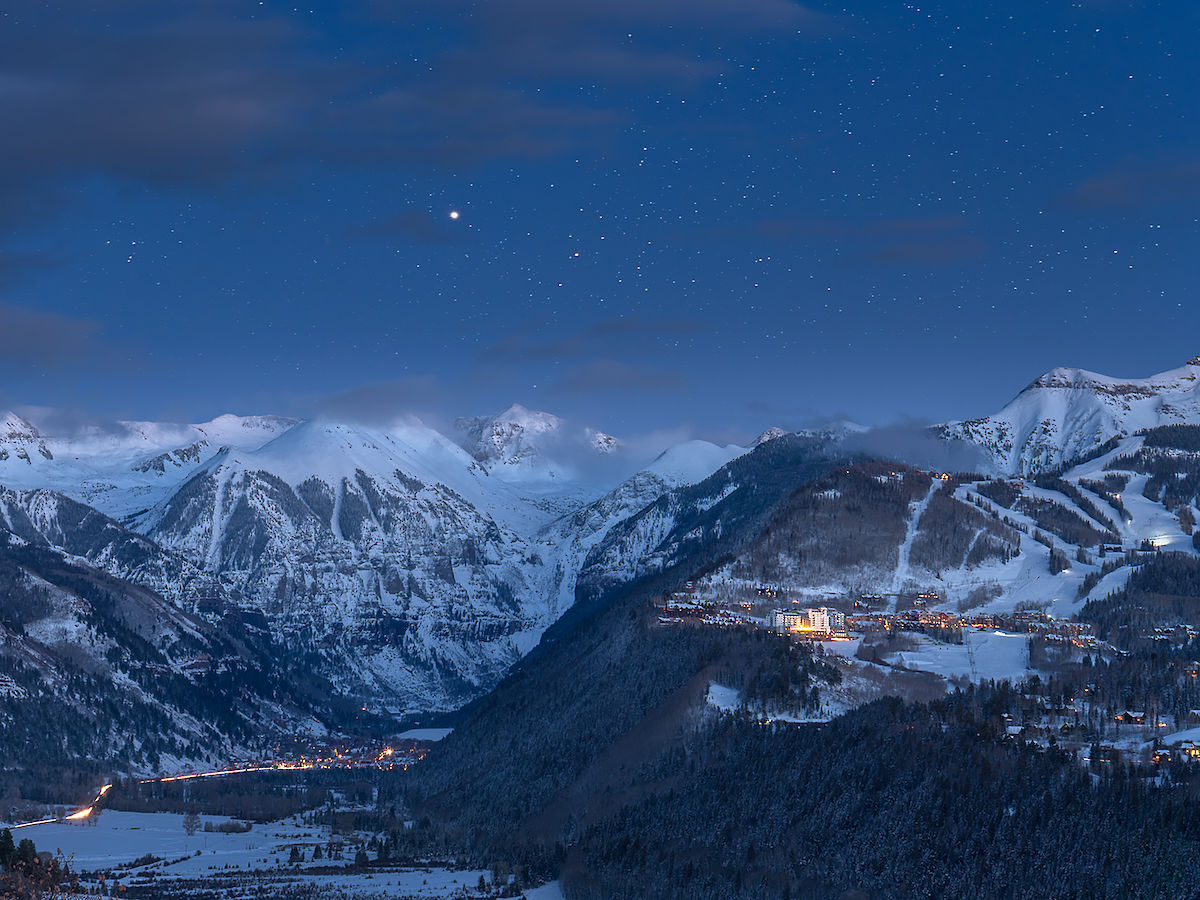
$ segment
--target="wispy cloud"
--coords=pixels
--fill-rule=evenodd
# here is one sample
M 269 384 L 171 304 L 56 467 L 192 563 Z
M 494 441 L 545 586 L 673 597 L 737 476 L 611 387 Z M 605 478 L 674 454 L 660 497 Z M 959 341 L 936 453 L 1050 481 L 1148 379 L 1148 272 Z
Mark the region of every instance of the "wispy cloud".
M 555 393 L 570 394 L 605 392 L 613 392 L 635 394 L 676 390 L 685 386 L 686 380 L 678 373 L 648 366 L 634 365 L 612 360 L 597 360 L 572 368 L 551 387 Z
M 914 217 L 906 218 L 889 217 L 870 220 L 821 219 L 799 216 L 782 216 L 759 221 L 752 232 L 763 239 L 787 242 L 832 243 L 846 246 L 852 258 L 867 262 L 921 268 L 963 264 L 983 256 L 987 250 L 983 240 L 972 231 L 969 220 L 961 216 Z
M 480 351 L 481 360 L 497 362 L 552 361 L 574 361 L 596 355 L 607 357 L 640 354 L 680 342 L 711 331 L 711 327 L 700 319 L 686 318 L 655 318 L 633 315 L 605 319 L 569 333 L 556 335 L 547 334 L 549 328 L 542 324 L 514 332 Z
M 1140 208 L 1147 208 L 1196 203 L 1200 198 L 1200 158 L 1178 158 L 1173 160 L 1131 160 L 1081 182 L 1059 198 L 1061 204 L 1068 208 L 1088 212 L 1120 212 Z
M 101 341 L 101 325 L 97 322 L 26 309 L 0 303 L 0 370 L 31 367 L 40 368 L 86 365 L 95 362 L 106 354 Z

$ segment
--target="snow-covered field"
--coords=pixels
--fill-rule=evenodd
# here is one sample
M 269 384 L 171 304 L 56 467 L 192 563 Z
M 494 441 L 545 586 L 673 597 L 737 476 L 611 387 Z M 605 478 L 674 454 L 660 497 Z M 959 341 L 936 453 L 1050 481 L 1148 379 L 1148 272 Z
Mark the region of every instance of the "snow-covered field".
M 951 644 L 935 641 L 919 634 L 906 635 L 918 644 L 915 650 L 899 652 L 888 657 L 889 662 L 905 668 L 932 673 L 947 678 L 965 677 L 977 682 L 990 679 L 1016 681 L 1028 675 L 1028 635 L 993 631 L 964 631 L 962 644 Z
M 366 836 L 333 836 L 327 827 L 305 825 L 297 818 L 254 826 L 249 832 L 228 834 L 198 830 L 190 836 L 184 829 L 182 814 L 106 811 L 88 822 L 49 824 L 28 829 L 20 835 L 32 838 L 40 849 L 62 852 L 75 871 L 83 873 L 112 869 L 120 881 L 145 883 L 150 875 L 165 882 L 266 871 L 275 885 L 281 876 L 288 883 L 336 888 L 345 896 L 369 898 L 378 896 L 431 898 L 467 896 L 486 872 L 427 867 L 330 874 L 328 867 L 340 867 L 353 860 L 356 844 Z M 556 900 L 554 885 L 529 896 L 545 900 Z M 341 858 L 329 858 L 330 844 L 344 841 Z M 162 861 L 131 869 L 130 864 L 149 855 Z M 298 846 L 306 862 L 289 864 L 292 852 Z M 201 822 L 217 825 L 228 820 L 223 817 L 202 817 Z M 321 846 L 323 859 L 312 860 L 315 847 Z

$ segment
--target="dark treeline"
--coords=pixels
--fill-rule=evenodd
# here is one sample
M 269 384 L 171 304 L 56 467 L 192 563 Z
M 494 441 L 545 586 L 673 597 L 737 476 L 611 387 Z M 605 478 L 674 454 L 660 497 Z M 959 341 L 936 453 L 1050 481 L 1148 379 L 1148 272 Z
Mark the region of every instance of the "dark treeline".
M 317 771 L 292 772 L 286 771 L 253 773 L 208 779 L 202 778 L 171 782 L 118 781 L 104 803 L 106 808 L 136 812 L 186 812 L 260 822 L 276 820 L 321 806 L 328 800 L 328 789 L 322 782 L 339 786 L 348 779 L 342 772 L 324 773 Z M 367 799 L 371 799 L 371 791 L 367 789 Z
M 976 490 L 981 494 L 999 505 L 1011 509 L 1021 495 L 1021 491 L 1019 486 L 1009 481 L 998 479 L 993 480 L 976 485 Z
M 1058 492 L 1068 497 L 1076 503 L 1079 508 L 1094 520 L 1102 525 L 1112 536 L 1116 537 L 1117 529 L 1113 520 L 1104 513 L 1075 485 L 1061 478 L 1050 476 L 1039 476 L 1034 483 L 1040 488 Z
M 1116 536 L 1098 530 L 1078 515 L 1063 505 L 1048 499 L 1022 496 L 1015 508 L 1032 518 L 1038 526 L 1052 533 L 1066 542 L 1083 547 L 1094 547 L 1107 540 L 1115 540 Z
M 1020 552 L 1020 535 L 1000 520 L 954 498 L 954 483 L 949 481 L 934 493 L 918 524 L 918 531 L 911 547 L 910 562 L 914 565 L 936 572 L 949 568 L 977 566 L 995 558 L 1006 562 Z
M 1132 516 L 1120 497 L 1120 493 L 1128 483 L 1128 478 L 1120 479 L 1109 473 L 1102 482 L 1084 478 L 1079 479 L 1079 485 L 1100 497 L 1121 516 L 1124 521 L 1131 522 Z
M 1182 788 L 1156 790 L 1118 765 L 1095 785 L 1073 755 L 1001 740 L 996 714 L 1010 703 L 1010 692 L 975 688 L 926 707 L 882 699 L 820 728 L 766 728 L 727 716 L 697 733 L 680 759 L 680 778 L 667 789 L 651 793 L 591 827 L 565 852 L 564 887 L 571 900 L 619 898 L 837 897 L 856 889 L 873 898 L 927 898 L 1176 897 L 1187 892 L 1200 874 L 1200 823 L 1193 814 L 1195 769 L 1182 764 L 1172 777 Z
M 1200 452 L 1200 426 L 1194 425 L 1169 425 L 1147 430 L 1144 434 L 1144 447 L 1172 449 L 1195 452 Z
M 763 584 L 821 582 L 839 573 L 854 569 L 891 571 L 898 562 L 898 548 L 905 535 L 912 502 L 926 495 L 932 482 L 929 475 L 894 463 L 870 462 L 833 470 L 785 498 L 765 524 L 759 537 L 741 552 L 732 572 L 738 577 Z
M 1142 492 L 1148 498 L 1173 510 L 1182 505 L 1192 505 L 1200 501 L 1200 456 L 1183 453 L 1173 450 L 1143 448 L 1135 453 L 1115 458 L 1107 464 L 1107 468 L 1129 470 L 1149 475 Z
M 1148 558 L 1144 564 L 1135 569 L 1124 587 L 1106 597 L 1089 601 L 1080 611 L 1079 618 L 1094 624 L 1099 635 L 1125 649 L 1136 649 L 1138 641 L 1145 643 L 1144 633 L 1154 628 L 1193 624 L 1200 620 L 1200 559 L 1183 553 L 1160 553 Z
M 1175 897 L 1200 876 L 1200 823 L 1190 810 L 1200 792 L 1200 773 L 1183 759 L 1167 764 L 1159 787 L 1118 760 L 1084 768 L 1075 755 L 1006 739 L 1005 725 L 1085 696 L 1085 713 L 1068 722 L 1073 737 L 1091 742 L 1116 735 L 1113 712 L 1133 707 L 1168 714 L 1196 704 L 1200 681 L 1186 676 L 1184 660 L 1160 655 L 1147 667 L 1139 649 L 1112 661 L 1047 659 L 1052 649 L 1031 638 L 1031 651 L 1058 675 L 1015 688 L 1006 684 L 971 687 L 927 705 L 882 699 L 823 726 L 763 725 L 756 714 L 721 714 L 703 704 L 703 693 L 713 681 L 756 694 L 803 694 L 786 669 L 797 668 L 818 692 L 828 684 L 822 664 L 783 646 L 774 635 L 661 626 L 633 590 L 526 665 L 468 713 L 456 731 L 412 772 L 384 780 L 380 803 L 411 804 L 416 826 L 388 836 L 389 854 L 461 859 L 533 880 L 559 877 L 570 900 L 613 898 L 839 897 L 853 889 L 873 898 Z M 1163 556 L 1140 570 L 1127 604 L 1149 591 L 1189 590 L 1194 572 Z
M 822 685 L 838 679 L 836 672 L 780 636 L 756 630 L 726 630 L 656 626 L 651 612 L 636 609 L 614 616 L 613 627 L 548 649 L 534 666 L 518 668 L 497 694 L 468 713 L 467 721 L 440 743 L 425 761 L 405 775 L 385 779 L 380 791 L 381 806 L 395 801 L 412 807 L 420 826 L 403 836 L 409 851 L 444 856 L 468 855 L 480 861 L 511 857 L 545 878 L 554 876 L 557 866 L 554 847 L 563 835 L 574 831 L 581 809 L 605 791 L 619 786 L 638 791 L 644 766 L 654 762 L 694 726 L 693 707 L 702 706 L 710 681 L 745 691 L 752 706 L 812 706 Z
M 515 767 L 501 765 L 482 782 L 467 776 L 454 810 L 455 822 L 484 795 L 467 828 L 449 828 L 426 818 L 403 837 L 406 852 L 459 850 L 475 861 L 537 878 L 557 873 L 570 900 L 613 898 L 839 897 L 853 889 L 873 898 L 968 898 L 1177 897 L 1200 876 L 1200 822 L 1191 811 L 1200 793 L 1200 770 L 1181 760 L 1163 770 L 1164 787 L 1153 787 L 1144 776 L 1118 762 L 1089 771 L 1071 754 L 1004 739 L 1005 713 L 1017 712 L 1025 694 L 1004 684 L 972 687 L 926 706 L 881 699 L 823 726 L 765 726 L 744 715 L 713 714 L 634 767 L 626 779 L 571 798 L 571 813 L 551 832 L 531 827 L 531 817 L 502 803 L 506 792 L 525 790 Z

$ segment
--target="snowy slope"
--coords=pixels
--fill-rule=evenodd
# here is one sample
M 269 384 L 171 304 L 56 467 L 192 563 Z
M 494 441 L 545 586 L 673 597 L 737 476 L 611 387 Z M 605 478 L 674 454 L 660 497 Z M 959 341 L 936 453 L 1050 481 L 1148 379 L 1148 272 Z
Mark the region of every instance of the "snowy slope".
M 544 622 L 544 603 L 530 588 L 529 544 L 517 530 L 530 527 L 530 512 L 503 484 L 494 482 L 462 449 L 435 432 L 413 423 L 389 432 L 307 421 L 255 451 L 223 451 L 138 523 L 159 542 L 233 584 L 282 629 L 308 634 L 327 649 L 341 681 L 407 709 L 443 708 L 460 702 L 492 683 L 535 642 Z
M 35 547 L 53 548 L 115 576 L 177 598 L 185 584 L 199 576 L 199 570 L 180 557 L 168 553 L 145 536 L 134 532 L 94 509 L 56 492 L 45 490 L 14 490 L 0 486 L 0 530 L 8 531 L 25 543 Z
M 198 425 L 122 421 L 107 427 L 91 426 L 64 436 L 43 435 L 30 423 L 11 413 L 0 413 L 0 483 L 15 488 L 46 488 L 58 491 L 118 518 L 143 510 L 162 499 L 196 468 L 224 447 L 251 449 L 266 443 L 296 424 L 297 420 L 271 416 L 240 417 L 227 414 Z
M 249 628 L 236 609 L 219 620 L 196 617 L 159 592 L 111 574 L 135 561 L 135 574 L 153 578 L 187 569 L 144 537 L 133 535 L 91 509 L 80 517 L 64 497 L 60 511 L 46 492 L 24 496 L 5 491 L 0 498 L 0 667 L 22 687 L 21 704 L 10 706 L 0 737 L 0 756 L 20 764 L 33 763 L 30 753 L 47 755 L 51 760 L 82 757 L 111 760 L 137 773 L 213 761 L 248 749 L 247 740 L 278 728 L 292 732 L 324 729 L 314 714 L 335 700 L 327 685 L 297 667 L 262 628 Z M 97 558 L 103 569 L 55 544 L 56 536 Z M 219 681 L 196 676 L 199 667 L 222 675 Z
M 1094 510 L 1117 526 L 1115 537 L 1067 494 L 1023 480 L 1007 481 L 1015 499 L 1005 505 L 990 497 L 992 481 L 968 481 L 960 484 L 933 479 L 931 488 L 914 493 L 903 522 L 890 529 L 890 545 L 880 548 L 871 567 L 833 564 L 840 549 L 858 550 L 866 543 L 868 531 L 895 516 L 881 497 L 826 489 L 821 481 L 803 490 L 822 500 L 820 504 L 801 503 L 771 524 L 771 538 L 764 537 L 706 580 L 703 590 L 721 596 L 751 595 L 764 582 L 796 596 L 857 597 L 861 594 L 881 595 L 892 609 L 911 603 L 918 591 L 936 590 L 941 600 L 929 606 L 949 612 L 969 609 L 971 614 L 1008 614 L 1020 606 L 1042 608 L 1061 619 L 1076 615 L 1087 600 L 1103 597 L 1122 586 L 1131 572 L 1123 553 L 1151 545 L 1165 552 L 1200 553 L 1179 515 L 1187 503 L 1170 509 L 1161 501 L 1144 495 L 1148 478 L 1138 457 L 1143 438 L 1123 438 L 1111 452 L 1067 471 L 1062 477 Z M 1094 529 L 1094 541 L 1068 540 L 1032 513 L 1036 503 L 1052 502 L 1055 508 Z M 1126 519 L 1090 488 L 1107 476 L 1119 476 L 1128 482 L 1117 494 L 1129 513 Z M 1153 451 L 1183 472 L 1200 470 L 1200 454 L 1167 449 Z M 1066 557 L 1066 570 L 1052 572 L 1050 547 L 1035 537 L 1039 534 Z M 822 549 L 820 543 L 840 519 L 842 533 L 859 535 L 852 543 L 838 537 Z M 904 478 L 929 479 L 922 473 L 909 473 Z M 1122 552 L 1100 552 L 1115 543 Z M 1193 497 L 1192 514 L 1200 519 Z
M 569 482 L 577 482 L 590 462 L 621 454 L 624 448 L 613 436 L 589 427 L 579 427 L 549 412 L 530 410 L 518 404 L 514 404 L 498 414 L 457 419 L 455 423 L 462 445 L 490 474 L 499 479 L 551 492 Z
M 975 442 L 990 454 L 999 473 L 1026 474 L 1054 469 L 1093 451 L 1111 438 L 1129 435 L 1146 428 L 1179 423 L 1200 423 L 1200 357 L 1193 357 L 1183 367 L 1144 379 L 1119 379 L 1071 368 L 1056 368 L 1037 379 L 1000 412 L 988 417 L 939 426 L 939 431 L 945 438 Z
M 723 466 L 748 452 L 747 448 L 734 445 L 722 446 L 694 439 L 667 450 L 645 468 L 602 497 L 575 512 L 557 519 L 542 530 L 537 537 L 538 552 L 547 565 L 542 567 L 541 589 L 549 604 L 548 613 L 551 621 L 574 603 L 577 578 L 589 554 L 617 524 L 634 516 L 660 497 L 675 489 L 703 481 Z

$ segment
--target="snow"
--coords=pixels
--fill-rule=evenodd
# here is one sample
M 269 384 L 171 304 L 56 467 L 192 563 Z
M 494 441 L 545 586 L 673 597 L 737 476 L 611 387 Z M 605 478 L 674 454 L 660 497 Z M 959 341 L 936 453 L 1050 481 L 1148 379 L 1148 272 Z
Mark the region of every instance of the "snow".
M 998 413 L 981 419 L 946 424 L 942 430 L 951 437 L 973 441 L 990 453 L 998 472 L 1016 474 L 1051 468 L 1088 452 L 1112 437 L 1167 424 L 1200 422 L 1200 366 L 1191 361 L 1183 367 L 1142 379 L 1118 379 L 1079 369 L 1057 368 L 1040 377 Z
M 942 486 L 940 480 L 934 479 L 925 496 L 912 505 L 912 510 L 906 528 L 906 535 L 899 548 L 898 557 L 898 564 L 893 577 L 892 586 L 892 593 L 900 591 L 910 578 L 910 554 L 912 545 L 917 533 L 920 520 L 930 503 L 935 493 Z
M 735 689 L 711 682 L 705 699 L 708 704 L 724 711 L 730 712 L 738 709 L 740 692 Z
M 1186 729 L 1160 738 L 1162 744 L 1167 746 L 1186 741 L 1196 742 L 1200 740 L 1200 727 L 1193 727 L 1195 728 Z
M 555 881 L 546 884 L 534 889 L 525 891 L 525 897 L 529 900 L 565 900 L 562 893 L 559 883 Z
M 360 897 L 389 896 L 449 897 L 465 887 L 473 887 L 484 872 L 476 870 L 456 871 L 432 867 L 374 871 L 344 875 L 304 874 L 304 868 L 344 865 L 345 860 L 311 860 L 313 846 L 325 846 L 334 838 L 327 827 L 304 825 L 297 819 L 254 825 L 249 832 L 228 834 L 198 830 L 190 837 L 183 828 L 183 815 L 165 813 L 137 813 L 107 810 L 91 821 L 37 825 L 21 833 L 33 839 L 39 849 L 60 850 L 76 872 L 98 871 L 129 863 L 149 854 L 167 861 L 152 868 L 159 878 L 188 878 L 225 875 L 237 870 L 279 870 L 291 880 L 337 888 Z M 293 845 L 303 847 L 308 861 L 298 868 L 288 864 Z M 225 817 L 200 817 L 215 826 L 228 821 Z M 352 841 L 346 840 L 345 859 L 353 859 Z M 544 900 L 555 897 L 554 886 L 545 886 Z
M 751 449 L 731 444 L 723 447 L 703 440 L 691 440 L 669 448 L 646 467 L 645 471 L 659 476 L 673 485 L 693 484 L 703 480 L 731 461 L 747 453 Z
M 417 728 L 408 730 L 398 735 L 398 739 L 407 740 L 429 741 L 434 742 L 442 740 L 454 730 L 453 728 Z
M 1028 635 L 996 631 L 967 631 L 963 632 L 964 643 L 960 645 L 937 642 L 918 634 L 906 634 L 905 637 L 915 639 L 918 645 L 917 649 L 893 654 L 887 659 L 890 663 L 910 669 L 932 673 L 948 678 L 966 677 L 973 681 L 993 679 L 1016 681 L 1028 674 Z

